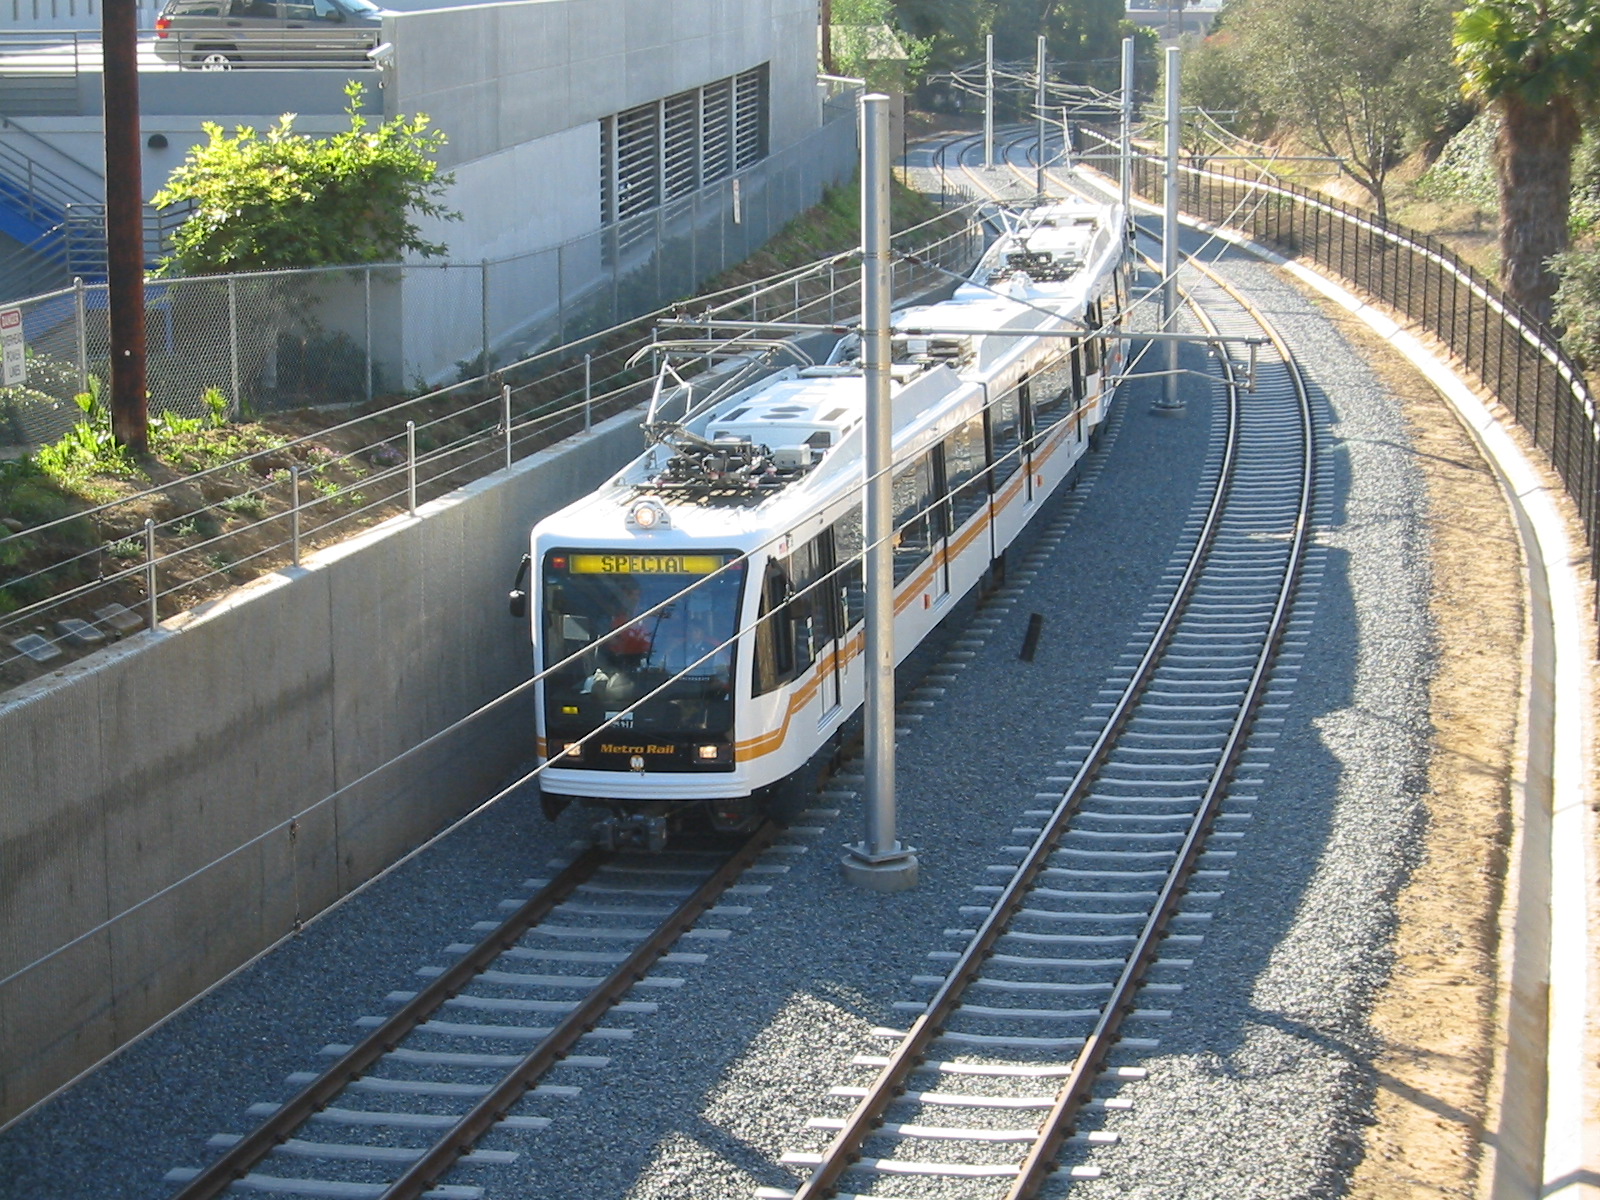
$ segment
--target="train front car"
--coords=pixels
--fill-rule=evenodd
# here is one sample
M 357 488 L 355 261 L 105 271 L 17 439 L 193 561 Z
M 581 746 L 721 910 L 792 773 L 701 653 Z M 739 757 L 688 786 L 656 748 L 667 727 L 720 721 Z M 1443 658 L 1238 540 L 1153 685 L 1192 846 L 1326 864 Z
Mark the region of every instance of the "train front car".
M 745 600 L 747 565 L 742 546 L 695 536 L 700 514 L 618 492 L 622 495 L 600 493 L 541 524 L 533 538 L 535 651 L 537 667 L 547 673 L 538 690 L 539 754 L 548 764 L 541 780 L 545 813 L 553 817 L 575 798 L 612 809 L 613 822 L 601 830 L 611 840 L 635 840 L 658 848 L 665 843 L 668 816 L 684 802 L 727 798 L 726 824 L 742 824 L 747 814 L 739 801 L 749 790 L 734 764 L 735 685 L 742 663 L 738 637 Z

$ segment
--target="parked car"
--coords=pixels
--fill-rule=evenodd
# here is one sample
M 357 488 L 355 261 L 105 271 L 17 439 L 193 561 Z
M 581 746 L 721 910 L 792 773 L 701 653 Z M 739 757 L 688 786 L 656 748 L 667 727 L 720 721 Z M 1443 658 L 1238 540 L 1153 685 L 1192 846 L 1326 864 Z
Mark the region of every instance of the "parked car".
M 384 9 L 368 0 L 169 0 L 155 24 L 154 52 L 164 61 L 198 69 L 225 70 L 241 66 L 334 66 L 371 65 L 366 53 L 379 43 Z

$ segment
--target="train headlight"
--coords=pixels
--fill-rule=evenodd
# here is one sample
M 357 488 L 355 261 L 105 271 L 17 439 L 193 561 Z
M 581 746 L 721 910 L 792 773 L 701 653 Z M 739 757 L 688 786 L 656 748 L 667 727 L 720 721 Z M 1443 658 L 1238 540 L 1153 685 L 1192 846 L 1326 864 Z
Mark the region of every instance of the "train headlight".
M 719 747 L 714 744 L 705 744 L 697 747 L 697 755 L 700 760 L 707 761 L 714 761 L 719 755 Z
M 631 527 L 641 531 L 651 531 L 671 528 L 671 520 L 664 506 L 654 499 L 646 499 L 638 502 L 628 511 L 627 524 Z

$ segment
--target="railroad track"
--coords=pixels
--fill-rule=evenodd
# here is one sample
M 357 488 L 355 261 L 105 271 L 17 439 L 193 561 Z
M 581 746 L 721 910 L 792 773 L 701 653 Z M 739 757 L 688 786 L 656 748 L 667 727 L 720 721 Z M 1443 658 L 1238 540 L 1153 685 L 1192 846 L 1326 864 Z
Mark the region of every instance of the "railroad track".
M 602 1068 L 605 1056 L 572 1053 L 586 1039 L 590 1048 L 630 1036 L 630 1029 L 597 1027 L 607 1012 L 649 1013 L 655 1003 L 629 995 L 681 984 L 682 978 L 651 973 L 656 965 L 693 966 L 706 955 L 669 949 L 682 937 L 725 938 L 729 931 L 696 925 L 708 913 L 737 917 L 744 908 L 717 903 L 724 895 L 764 893 L 769 884 L 737 882 L 747 873 L 784 871 L 784 865 L 756 862 L 772 847 L 781 829 L 769 820 L 733 850 L 677 850 L 655 854 L 583 850 L 552 879 L 529 881 L 534 893 L 503 921 L 482 923 L 487 935 L 475 945 L 451 945 L 454 964 L 423 970 L 432 980 L 417 992 L 391 993 L 394 1012 L 361 1020 L 371 1031 L 355 1045 L 323 1048 L 335 1061 L 327 1070 L 290 1077 L 301 1089 L 287 1102 L 255 1105 L 250 1112 L 265 1119 L 252 1133 L 213 1137 L 222 1154 L 206 1168 L 169 1171 L 167 1181 L 183 1185 L 174 1200 L 200 1200 L 235 1192 L 393 1200 L 427 1195 L 437 1200 L 473 1200 L 485 1191 L 478 1184 L 437 1184 L 456 1165 L 481 1167 L 515 1158 L 515 1153 L 473 1149 L 491 1128 L 541 1129 L 551 1120 L 520 1103 L 527 1095 L 556 1101 L 577 1094 L 579 1087 L 543 1082 L 554 1067 Z
M 947 970 L 912 980 L 933 994 L 896 1005 L 913 1016 L 907 1029 L 875 1031 L 892 1044 L 888 1054 L 857 1057 L 863 1078 L 830 1093 L 853 1104 L 847 1116 L 815 1117 L 807 1126 L 827 1138 L 821 1149 L 788 1153 L 783 1160 L 803 1176 L 795 1189 L 760 1189 L 762 1200 L 848 1195 L 1030 1198 L 1038 1194 L 1070 1141 L 1108 1143 L 1114 1135 L 1079 1131 L 1087 1109 L 1127 1106 L 1105 1086 L 1143 1073 L 1119 1059 L 1118 1048 L 1150 1048 L 1189 961 L 1181 948 L 1198 941 L 1220 885 L 1254 799 L 1239 776 L 1275 665 L 1306 554 L 1313 496 L 1315 439 L 1311 405 L 1289 349 L 1267 320 L 1214 273 L 1190 264 L 1187 301 L 1209 334 L 1268 338 L 1249 382 L 1224 352 L 1226 431 L 1208 471 L 1215 488 L 1191 520 L 1192 550 L 1169 571 L 1170 597 L 1147 613 L 1125 669 L 1108 681 L 1103 722 L 1083 743 L 1060 792 L 1041 793 L 1031 844 L 1006 848 L 1014 859 L 988 868 L 1007 881 L 984 889 L 994 900 L 962 911 L 978 918 L 975 930 L 951 930 L 965 948 L 933 955 Z M 1098 1166 L 1069 1166 L 1069 1177 L 1094 1177 Z

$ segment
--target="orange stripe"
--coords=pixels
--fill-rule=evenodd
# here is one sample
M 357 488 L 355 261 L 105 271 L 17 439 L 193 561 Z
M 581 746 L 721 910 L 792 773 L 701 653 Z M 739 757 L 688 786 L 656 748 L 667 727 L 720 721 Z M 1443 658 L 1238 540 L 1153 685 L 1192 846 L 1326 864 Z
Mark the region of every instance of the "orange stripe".
M 780 726 L 756 737 L 735 743 L 735 761 L 746 762 L 771 754 L 784 743 L 794 716 L 807 705 L 822 685 L 836 670 L 835 657 L 840 669 L 864 652 L 864 632 L 847 637 L 836 653 L 820 664 L 816 675 L 791 695 Z M 970 544 L 987 530 L 990 522 L 988 510 L 980 510 L 979 514 L 955 540 L 940 548 L 912 579 L 910 583 L 896 600 L 895 611 L 897 615 L 907 607 L 932 578 L 936 570 L 964 552 Z M 1008 488 L 993 502 L 1002 509 L 1020 492 L 1023 481 L 1020 465 Z M 1049 443 L 1035 459 L 1034 466 L 1040 466 L 1058 449 L 1064 439 L 1064 432 Z M 542 757 L 545 751 L 545 739 L 539 738 L 538 751 Z

